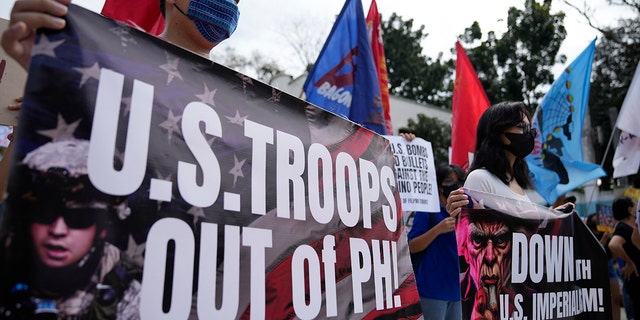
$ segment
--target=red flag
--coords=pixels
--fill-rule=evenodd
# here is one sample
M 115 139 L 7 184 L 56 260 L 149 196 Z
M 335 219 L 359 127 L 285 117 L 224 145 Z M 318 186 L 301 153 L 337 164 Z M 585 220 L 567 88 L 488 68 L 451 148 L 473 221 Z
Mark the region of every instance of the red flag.
M 158 35 L 164 30 L 164 19 L 160 11 L 158 0 L 138 0 L 134 1 L 128 0 L 106 0 L 102 10 L 101 14 L 108 17 L 142 29 L 151 34 Z
M 378 78 L 384 114 L 385 124 L 387 134 L 393 134 L 393 131 L 390 114 L 390 108 L 388 84 L 388 78 L 383 43 L 381 25 L 377 5 L 375 0 L 372 0 L 368 14 L 366 19 L 367 27 L 369 31 L 371 47 Z
M 451 163 L 456 164 L 467 170 L 470 165 L 468 156 L 474 152 L 477 123 L 482 114 L 490 105 L 486 94 L 466 53 L 458 41 L 456 44 L 457 57 L 456 66 L 456 76 L 453 94 L 452 113 L 452 140 Z

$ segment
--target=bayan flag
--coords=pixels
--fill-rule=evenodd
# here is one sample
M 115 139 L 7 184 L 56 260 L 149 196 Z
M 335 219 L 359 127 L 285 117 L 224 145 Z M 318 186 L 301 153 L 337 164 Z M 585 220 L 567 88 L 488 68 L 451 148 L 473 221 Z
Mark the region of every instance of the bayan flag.
M 390 103 L 388 83 L 388 76 L 384 51 L 382 32 L 380 18 L 376 2 L 375 0 L 372 0 L 366 20 L 370 38 L 371 47 L 378 78 L 382 103 L 384 111 L 384 115 L 386 131 L 389 135 L 393 134 L 393 128 L 390 113 Z
M 614 169 L 613 178 L 617 178 L 630 175 L 633 175 L 637 173 L 640 166 L 640 138 L 623 130 L 619 137 L 612 164 Z
M 164 27 L 164 18 L 160 11 L 158 0 L 137 0 L 133 1 L 129 0 L 106 0 L 101 13 L 102 14 L 113 19 L 124 22 L 135 27 L 138 27 L 152 34 L 157 35 L 162 34 Z
M 378 79 L 367 31 L 361 0 L 347 0 L 339 15 L 319 56 L 309 74 L 303 87 L 306 95 L 306 100 L 326 110 L 346 118 L 380 134 L 386 134 L 384 115 L 380 94 Z
M 532 127 L 538 130 L 535 147 L 532 153 L 526 159 L 532 174 L 535 189 L 549 204 L 554 203 L 559 196 L 576 188 L 587 182 L 606 175 L 602 167 L 596 164 L 583 162 L 582 141 L 582 132 L 585 115 L 587 110 L 591 71 L 596 42 L 595 38 L 584 51 L 572 62 L 554 82 L 534 114 Z
M 619 129 L 634 135 L 636 136 L 640 136 L 640 60 L 622 105 L 616 124 Z
M 14 148 L 11 172 L 0 230 L 0 311 L 16 319 L 54 318 L 68 319 L 418 319 L 422 314 L 410 260 L 390 145 L 382 136 L 251 78 L 143 32 L 71 4 L 63 31 L 41 30 L 36 36 Z M 73 228 L 76 241 L 66 235 Z
M 467 170 L 469 169 L 471 156 L 474 153 L 476 132 L 478 122 L 482 114 L 490 105 L 487 96 L 467 55 L 461 44 L 457 40 L 456 45 L 457 58 L 456 63 L 456 77 L 454 86 L 452 108 L 452 136 L 451 163 L 456 164 Z

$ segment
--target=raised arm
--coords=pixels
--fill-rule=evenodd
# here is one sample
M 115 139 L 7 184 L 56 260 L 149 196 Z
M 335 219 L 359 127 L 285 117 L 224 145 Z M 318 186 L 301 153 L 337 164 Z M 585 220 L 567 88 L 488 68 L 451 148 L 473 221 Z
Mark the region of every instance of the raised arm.
M 408 243 L 410 252 L 413 253 L 419 252 L 425 250 L 433 241 L 439 235 L 447 232 L 451 232 L 455 230 L 455 219 L 452 217 L 447 217 L 441 221 L 436 225 L 431 227 L 428 231 L 424 232 L 423 234 L 412 239 Z
M 635 264 L 626 253 L 622 246 L 627 242 L 624 238 L 618 235 L 614 235 L 609 242 L 608 246 L 614 256 L 620 258 L 625 261 L 625 266 L 621 269 L 623 276 L 627 279 L 633 274 L 638 275 L 637 268 Z

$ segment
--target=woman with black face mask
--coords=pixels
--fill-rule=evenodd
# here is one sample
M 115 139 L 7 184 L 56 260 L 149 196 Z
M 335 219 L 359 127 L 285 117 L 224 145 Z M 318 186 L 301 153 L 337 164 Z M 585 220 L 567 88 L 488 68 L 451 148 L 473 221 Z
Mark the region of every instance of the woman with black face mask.
M 477 191 L 478 197 L 482 197 L 481 193 L 496 195 L 507 199 L 504 204 L 512 202 L 532 203 L 524 190 L 532 186 L 527 163 L 524 158 L 533 151 L 537 132 L 531 125 L 530 116 L 523 102 L 501 102 L 490 107 L 484 112 L 478 122 L 474 158 L 465 182 L 464 189 L 453 190 L 447 199 L 446 209 L 453 216 L 457 216 L 471 200 L 464 190 Z M 466 250 L 465 261 L 470 264 L 461 282 L 463 314 L 475 316 L 489 315 L 496 317 L 503 311 L 512 310 L 512 305 L 501 307 L 498 302 L 501 296 L 508 296 L 510 292 L 526 292 L 530 290 L 525 286 L 515 289 L 512 283 L 506 286 L 510 278 L 510 258 L 506 258 L 511 246 L 511 234 L 514 229 L 501 219 L 483 221 L 476 216 L 478 223 L 474 222 L 465 227 L 469 235 L 474 235 L 475 239 L 469 236 L 467 242 L 474 245 L 458 247 Z M 568 203 L 554 209 L 560 210 L 573 209 L 573 203 Z M 476 201 L 481 202 L 488 199 L 474 199 L 474 208 Z M 493 204 L 497 210 L 501 204 Z M 469 249 L 478 251 L 470 254 Z
M 446 210 L 453 216 L 460 214 L 463 206 L 469 204 L 470 199 L 464 190 L 475 191 L 496 195 L 519 202 L 532 203 L 524 190 L 531 186 L 528 167 L 524 158 L 533 150 L 537 130 L 531 128 L 530 116 L 522 102 L 502 102 L 489 107 L 482 115 L 478 123 L 476 137 L 476 144 L 473 160 L 463 188 L 452 191 L 447 199 Z M 474 229 L 478 237 L 478 243 L 473 247 L 479 252 L 472 256 L 465 257 L 465 261 L 470 264 L 460 284 L 463 315 L 486 318 L 480 315 L 490 315 L 497 317 L 500 311 L 497 298 L 508 294 L 509 290 L 504 285 L 509 277 L 506 273 L 508 268 L 506 260 L 501 257 L 507 241 L 501 242 L 499 234 L 507 235 L 511 228 L 505 226 L 499 221 L 489 223 L 469 224 L 468 229 Z M 479 239 L 488 234 L 491 241 Z M 484 199 L 474 199 L 480 201 Z
M 525 157 L 531 153 L 534 147 L 537 130 L 531 127 L 530 115 L 523 102 L 502 102 L 489 107 L 480 118 L 477 128 L 474 158 L 464 185 L 465 188 L 493 194 L 516 200 L 531 202 L 524 190 L 532 186 L 529 170 Z M 454 216 L 460 213 L 463 207 L 469 204 L 470 200 L 461 188 L 451 192 L 445 206 L 448 212 Z M 566 203 L 553 209 L 569 212 L 574 208 L 574 203 Z
M 464 186 L 466 188 L 494 194 L 517 200 L 531 202 L 524 190 L 531 186 L 528 167 L 524 158 L 533 150 L 536 130 L 531 127 L 530 116 L 523 102 L 502 102 L 488 108 L 483 114 L 478 122 L 474 159 Z

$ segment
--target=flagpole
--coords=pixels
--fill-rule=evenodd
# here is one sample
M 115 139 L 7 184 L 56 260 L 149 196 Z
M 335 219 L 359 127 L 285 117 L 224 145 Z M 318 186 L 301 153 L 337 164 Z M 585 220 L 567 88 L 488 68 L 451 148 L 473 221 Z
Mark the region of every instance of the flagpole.
M 607 156 L 610 149 L 611 144 L 616 131 L 618 129 L 615 125 L 614 127 L 611 134 L 602 160 L 600 166 L 603 167 Z M 587 205 L 587 210 L 589 210 L 596 188 L 593 188 Z

